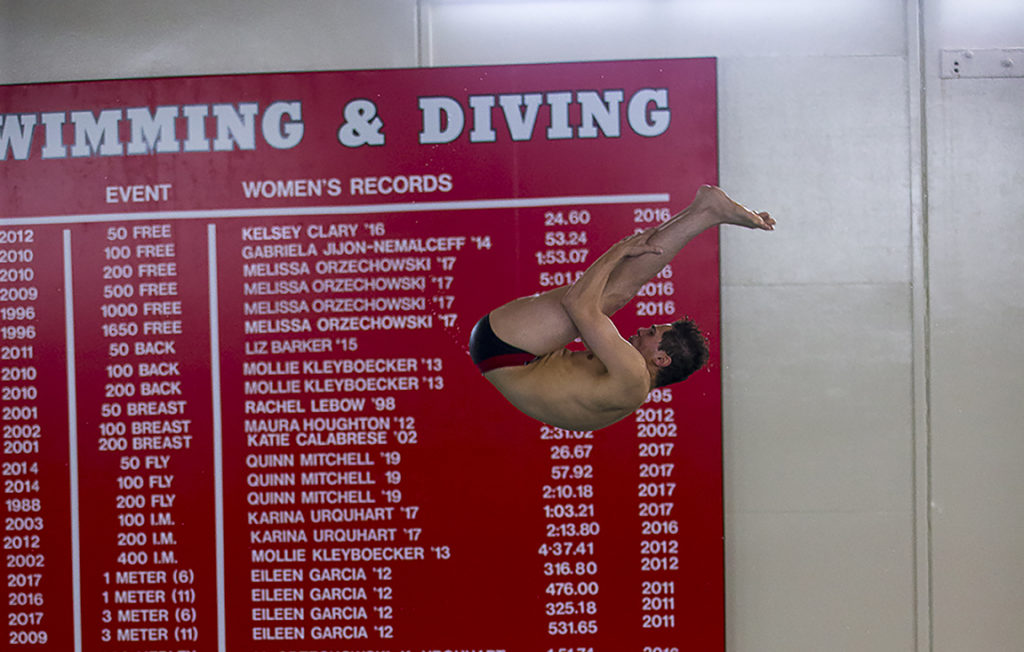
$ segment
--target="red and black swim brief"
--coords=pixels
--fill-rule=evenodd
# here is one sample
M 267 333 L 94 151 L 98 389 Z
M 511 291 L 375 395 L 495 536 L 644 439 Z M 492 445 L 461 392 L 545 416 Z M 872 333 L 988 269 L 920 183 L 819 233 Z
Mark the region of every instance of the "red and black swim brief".
M 489 315 L 485 315 L 474 327 L 471 333 L 469 343 L 469 351 L 472 359 L 481 372 L 486 372 L 496 368 L 525 365 L 538 357 L 527 351 L 511 345 L 504 341 L 495 334 L 490 324 Z

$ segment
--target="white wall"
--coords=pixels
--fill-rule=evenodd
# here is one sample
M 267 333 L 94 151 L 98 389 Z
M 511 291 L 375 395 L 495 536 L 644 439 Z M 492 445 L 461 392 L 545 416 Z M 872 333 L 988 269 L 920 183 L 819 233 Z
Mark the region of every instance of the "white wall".
M 303 0 L 299 2 L 275 2 L 271 0 L 186 0 L 177 2 L 110 0 L 0 0 L 0 83 L 17 83 L 179 75 L 404 67 L 417 65 L 417 0 Z
M 1024 644 L 1024 494 L 1024 407 L 1020 369 L 1024 366 L 1024 291 L 1021 284 L 1024 234 L 1024 79 L 938 79 L 938 56 L 927 57 L 927 111 L 930 334 L 930 387 L 934 617 L 935 650 L 1020 650 Z M 1005 0 L 975 3 L 940 0 L 926 13 L 928 50 L 1024 46 L 1024 4 Z M 1016 65 L 1024 75 L 1024 57 L 1017 57 Z
M 940 48 L 1024 46 L 1024 5 L 1014 0 L 554 0 L 381 0 L 280 2 L 0 0 L 0 83 L 160 75 L 692 56 L 719 57 L 721 181 L 739 200 L 772 210 L 781 225 L 769 238 L 731 230 L 723 233 L 727 645 L 732 652 L 930 650 L 945 652 L 1019 651 L 1024 635 L 1024 479 L 1020 368 L 1024 365 L 1024 297 L 1019 280 L 1024 241 L 1024 79 L 940 80 L 937 67 Z

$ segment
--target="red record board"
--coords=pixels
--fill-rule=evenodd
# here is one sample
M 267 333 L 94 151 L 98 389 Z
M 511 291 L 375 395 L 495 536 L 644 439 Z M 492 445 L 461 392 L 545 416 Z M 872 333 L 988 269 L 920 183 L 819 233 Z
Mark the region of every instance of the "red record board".
M 623 332 L 690 314 L 710 336 L 711 364 L 682 384 L 656 390 L 633 416 L 598 432 L 567 432 L 534 421 L 513 409 L 475 369 L 465 349 L 476 319 L 507 300 L 569 283 L 606 248 L 633 230 L 656 224 L 687 204 L 700 184 L 717 182 L 715 61 L 698 59 L 151 79 L 0 87 L 0 386 L 4 535 L 3 649 L 114 651 L 371 651 L 656 652 L 724 649 L 718 244 L 714 230 L 700 235 L 614 319 Z

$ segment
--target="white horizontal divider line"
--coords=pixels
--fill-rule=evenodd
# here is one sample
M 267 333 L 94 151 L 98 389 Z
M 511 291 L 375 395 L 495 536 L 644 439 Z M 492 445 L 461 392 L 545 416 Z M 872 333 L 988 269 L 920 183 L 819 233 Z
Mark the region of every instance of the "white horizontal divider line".
M 355 215 L 389 213 L 469 210 L 605 204 L 646 203 L 664 203 L 670 201 L 669 193 L 650 193 L 644 194 L 582 195 L 566 196 L 395 203 L 384 204 L 300 206 L 269 208 L 246 208 L 172 211 L 150 211 L 4 218 L 5 225 L 29 225 L 154 220 L 199 219 L 219 219 L 253 217 L 288 217 L 318 215 Z

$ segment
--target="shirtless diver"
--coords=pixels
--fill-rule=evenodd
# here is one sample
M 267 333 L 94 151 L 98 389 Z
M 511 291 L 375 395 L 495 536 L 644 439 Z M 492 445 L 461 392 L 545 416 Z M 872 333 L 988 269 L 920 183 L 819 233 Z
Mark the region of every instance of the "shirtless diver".
M 595 430 L 619 421 L 641 406 L 651 389 L 684 380 L 706 362 L 708 355 L 706 340 L 691 319 L 647 327 L 624 339 L 608 317 L 631 301 L 643 284 L 651 280 L 696 234 L 722 223 L 772 231 L 776 222 L 765 212 L 755 213 L 732 200 L 718 187 L 702 186 L 691 204 L 661 225 L 622 239 L 596 260 L 574 284 L 517 299 L 496 308 L 478 322 L 470 335 L 470 356 L 486 378 L 521 412 L 550 425 L 572 430 Z M 573 351 L 564 347 L 580 336 L 587 350 Z

